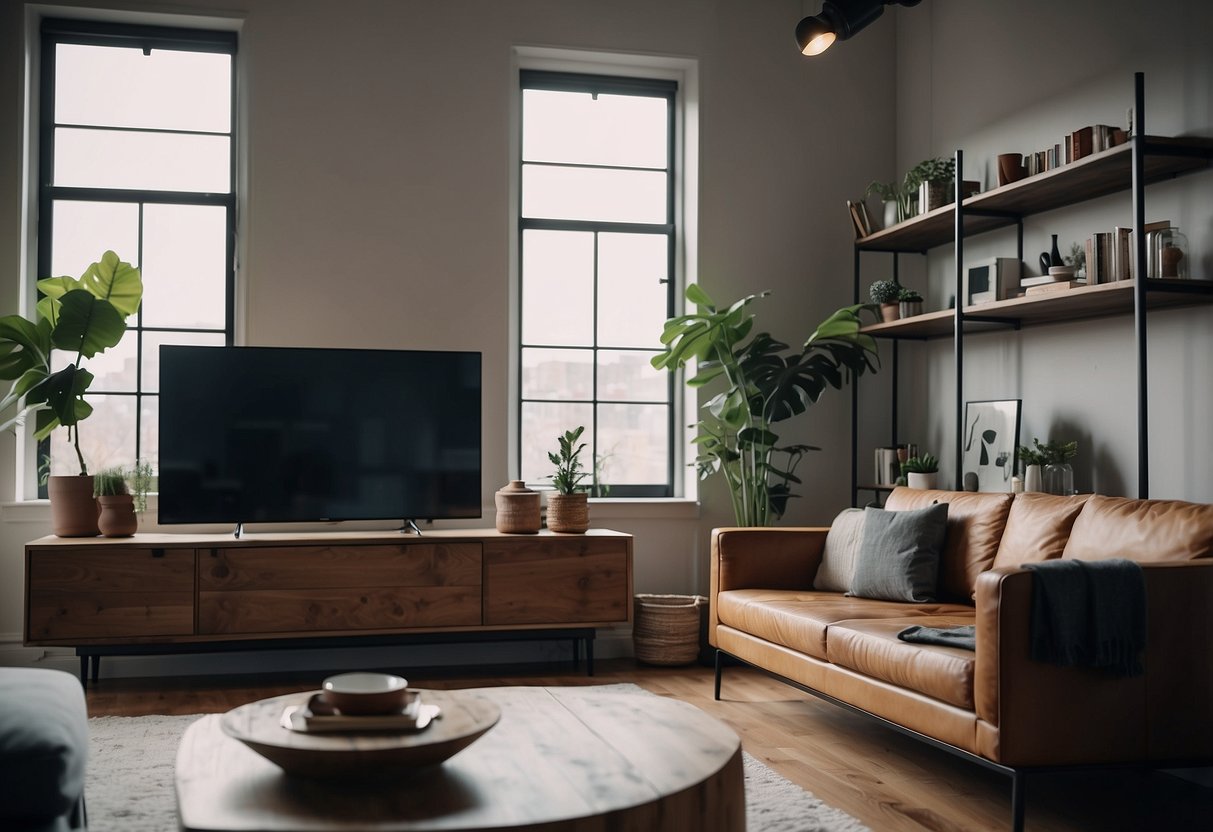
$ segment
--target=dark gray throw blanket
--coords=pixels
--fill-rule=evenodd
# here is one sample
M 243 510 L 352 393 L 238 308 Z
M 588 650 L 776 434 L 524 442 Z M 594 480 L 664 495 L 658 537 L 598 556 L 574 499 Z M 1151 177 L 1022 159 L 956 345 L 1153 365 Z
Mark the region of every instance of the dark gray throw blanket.
M 1030 644 L 1032 659 L 1061 665 L 1102 668 L 1117 676 L 1136 676 L 1143 672 L 1139 657 L 1146 640 L 1146 606 L 1144 578 L 1139 563 L 1125 559 L 1091 561 L 1056 559 L 1024 566 L 1034 572 L 1030 616 Z
M 965 625 L 941 628 L 926 627 L 918 625 L 914 625 L 904 629 L 898 633 L 898 638 L 908 642 L 941 645 L 976 651 L 975 625 Z

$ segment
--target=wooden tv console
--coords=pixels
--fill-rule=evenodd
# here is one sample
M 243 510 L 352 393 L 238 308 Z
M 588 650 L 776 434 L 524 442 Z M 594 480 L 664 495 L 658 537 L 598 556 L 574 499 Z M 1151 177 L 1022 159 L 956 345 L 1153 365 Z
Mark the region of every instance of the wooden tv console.
M 509 535 L 490 530 L 428 532 L 420 536 L 389 532 L 276 533 L 244 535 L 139 534 L 130 538 L 42 538 L 26 544 L 25 645 L 74 647 L 81 662 L 81 682 L 96 679 L 101 655 L 330 646 L 337 643 L 373 644 L 573 638 L 575 663 L 585 645 L 588 671 L 592 675 L 594 628 L 632 622 L 632 536 L 597 528 L 585 534 Z

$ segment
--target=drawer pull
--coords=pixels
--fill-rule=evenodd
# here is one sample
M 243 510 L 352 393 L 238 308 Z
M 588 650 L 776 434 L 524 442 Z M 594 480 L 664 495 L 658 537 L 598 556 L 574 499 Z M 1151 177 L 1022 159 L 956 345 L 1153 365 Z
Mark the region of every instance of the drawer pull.
M 152 548 L 152 558 L 161 558 L 165 557 L 165 550 L 162 548 Z

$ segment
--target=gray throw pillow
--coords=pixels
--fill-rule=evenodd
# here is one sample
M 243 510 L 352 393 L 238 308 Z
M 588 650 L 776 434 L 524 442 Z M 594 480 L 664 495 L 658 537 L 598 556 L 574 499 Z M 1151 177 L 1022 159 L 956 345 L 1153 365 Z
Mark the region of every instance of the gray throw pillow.
M 938 503 L 923 509 L 902 511 L 892 511 L 870 508 L 865 509 L 863 538 L 848 595 L 876 599 L 921 603 L 935 600 L 940 557 L 946 533 L 947 503 Z
M 821 562 L 813 582 L 813 588 L 820 591 L 847 592 L 850 588 L 863 535 L 864 521 L 864 510 L 856 508 L 848 508 L 839 513 L 832 523 L 826 537 Z

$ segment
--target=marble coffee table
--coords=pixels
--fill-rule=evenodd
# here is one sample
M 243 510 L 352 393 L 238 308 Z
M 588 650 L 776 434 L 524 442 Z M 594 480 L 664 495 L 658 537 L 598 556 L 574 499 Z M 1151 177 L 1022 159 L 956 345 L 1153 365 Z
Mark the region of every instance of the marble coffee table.
M 521 829 L 572 832 L 612 829 L 744 831 L 745 819 L 741 747 L 737 735 L 722 723 L 684 702 L 606 686 L 580 687 L 508 687 L 424 693 L 422 698 L 453 709 L 461 702 L 474 712 L 488 704 L 500 709 L 500 720 L 487 733 L 440 765 L 398 769 L 383 777 L 370 770 L 351 769 L 355 776 L 308 778 L 290 775 L 222 730 L 220 714 L 205 717 L 187 728 L 178 752 L 176 778 L 179 815 L 184 832 L 259 830 L 266 832 L 319 832 L 355 830 L 382 832 Z M 263 700 L 262 719 L 275 720 L 287 705 L 304 703 L 309 693 Z M 360 742 L 351 737 L 347 758 L 355 768 Z M 295 742 L 286 727 L 281 742 Z

